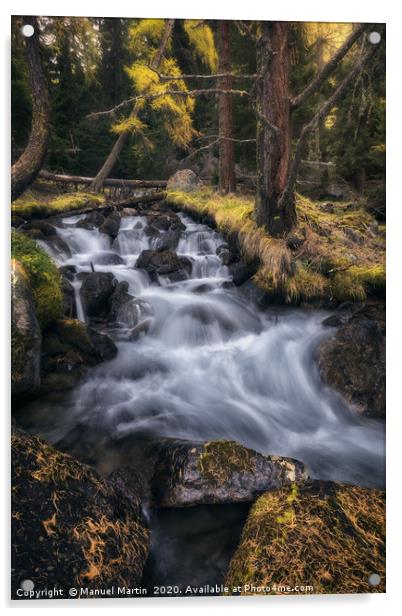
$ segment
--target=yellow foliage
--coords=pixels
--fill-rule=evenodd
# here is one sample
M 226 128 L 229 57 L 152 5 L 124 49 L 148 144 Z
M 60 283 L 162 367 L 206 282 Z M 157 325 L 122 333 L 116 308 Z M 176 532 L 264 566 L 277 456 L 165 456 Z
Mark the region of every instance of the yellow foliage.
M 118 134 L 124 132 L 129 131 L 133 134 L 142 133 L 146 126 L 136 115 L 130 115 L 130 116 L 117 123 L 112 127 L 112 131 Z
M 130 27 L 129 32 L 130 39 L 133 45 L 137 47 L 142 44 L 145 48 L 151 44 L 157 46 L 162 38 L 166 23 L 164 19 L 140 19 L 137 23 Z
M 185 31 L 188 37 L 190 43 L 203 62 L 210 70 L 215 71 L 217 66 L 217 53 L 215 48 L 213 32 L 208 24 L 204 23 L 200 20 L 184 20 L 183 25 Z

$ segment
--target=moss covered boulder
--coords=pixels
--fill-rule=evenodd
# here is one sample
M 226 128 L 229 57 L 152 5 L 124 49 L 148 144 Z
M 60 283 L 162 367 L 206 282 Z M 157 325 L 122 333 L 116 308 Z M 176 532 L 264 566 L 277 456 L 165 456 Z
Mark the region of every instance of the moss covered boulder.
M 379 491 L 328 482 L 310 482 L 301 487 L 293 485 L 262 495 L 255 503 L 250 511 L 239 545 L 230 563 L 225 583 L 229 588 L 240 587 L 240 594 L 268 593 L 272 594 L 301 593 L 358 593 L 385 592 L 385 495 Z
M 37 391 L 40 385 L 40 370 L 42 337 L 38 320 L 35 311 L 35 303 L 28 276 L 22 264 L 13 259 L 11 266 L 12 325 L 12 369 L 11 373 L 12 379 L 12 395 L 16 398 L 22 398 Z
M 233 441 L 215 441 L 200 443 L 170 439 L 164 439 L 150 444 L 148 455 L 154 459 L 154 472 L 151 483 L 152 499 L 154 507 L 180 507 L 219 503 L 232 503 L 252 500 L 258 495 L 266 491 L 279 488 L 292 482 L 303 483 L 307 478 L 307 474 L 302 464 L 293 459 L 259 454 Z
M 386 400 L 385 377 L 386 352 L 385 343 L 384 321 L 380 318 L 366 318 L 372 313 L 364 314 L 357 314 L 343 325 L 334 336 L 322 342 L 317 352 L 317 361 L 322 378 L 345 397 L 357 412 L 362 413 L 369 417 L 385 418 L 385 404 Z
M 53 588 L 62 589 L 66 599 L 70 587 L 101 588 L 115 586 L 135 587 L 140 584 L 142 572 L 149 548 L 149 531 L 142 516 L 140 500 L 131 487 L 130 493 L 122 493 L 117 483 L 105 480 L 89 467 L 47 445 L 40 439 L 17 431 L 12 438 L 12 597 L 17 598 L 17 591 L 23 580 L 32 580 L 36 589 Z

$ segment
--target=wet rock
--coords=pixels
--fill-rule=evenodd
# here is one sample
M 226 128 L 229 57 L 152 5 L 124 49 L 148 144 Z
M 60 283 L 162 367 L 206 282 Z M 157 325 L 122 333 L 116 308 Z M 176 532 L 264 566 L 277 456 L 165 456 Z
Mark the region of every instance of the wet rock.
M 17 261 L 13 259 L 11 271 L 12 324 L 12 366 L 11 377 L 13 398 L 19 398 L 24 397 L 37 391 L 40 385 L 40 364 L 42 337 L 40 327 L 36 316 L 33 296 L 27 275 L 22 265 Z
M 117 236 L 119 231 L 121 220 L 120 215 L 116 212 L 109 215 L 99 227 L 99 231 L 108 235 L 114 240 Z
M 257 265 L 253 264 L 249 264 L 242 262 L 234 262 L 229 267 L 229 273 L 232 277 L 233 282 L 236 286 L 240 286 L 252 277 L 256 273 L 257 269 Z
M 67 317 L 72 318 L 76 317 L 75 292 L 74 288 L 68 278 L 62 274 L 60 279 L 62 295 L 62 307 L 63 315 Z
M 317 360 L 319 369 L 323 379 L 345 397 L 358 413 L 362 413 L 370 417 L 385 417 L 385 338 L 380 322 L 362 316 L 354 316 L 354 317 L 338 330 L 335 336 L 322 342 L 317 352 Z
M 307 478 L 307 474 L 302 464 L 296 460 L 274 456 L 266 456 L 244 447 L 233 441 L 214 441 L 203 443 L 196 443 L 171 439 L 163 439 L 149 445 L 148 455 L 155 460 L 154 472 L 151 483 L 153 505 L 157 507 L 182 507 L 202 504 L 229 503 L 254 500 L 257 495 L 269 490 L 277 489 L 292 482 L 303 483 Z
M 99 253 L 95 255 L 94 254 L 93 263 L 97 265 L 119 265 L 124 264 L 124 260 L 121 256 L 116 253 L 111 252 L 109 253 Z
M 337 315 L 332 315 L 322 320 L 322 324 L 329 327 L 338 327 L 342 325 L 343 321 L 341 317 Z
M 11 218 L 11 226 L 15 228 L 18 228 L 25 223 L 25 220 L 21 217 L 17 215 L 12 215 Z
M 139 256 L 135 267 L 146 270 L 152 279 L 156 280 L 158 275 L 168 275 L 175 274 L 178 280 L 187 278 L 191 272 L 192 265 L 190 260 L 185 257 L 179 257 L 175 252 L 166 250 L 166 251 L 144 250 Z
M 135 340 L 139 339 L 142 334 L 146 334 L 149 330 L 152 324 L 153 320 L 153 319 L 149 317 L 143 320 L 136 325 L 132 330 L 130 337 L 131 340 Z
M 36 588 L 62 588 L 67 598 L 69 587 L 84 586 L 91 589 L 102 587 L 122 586 L 135 587 L 141 583 L 142 573 L 149 549 L 149 531 L 140 509 L 141 496 L 135 492 L 134 484 L 130 484 L 131 498 L 122 492 L 118 481 L 106 480 L 89 467 L 48 445 L 40 439 L 17 431 L 12 438 L 12 597 L 17 598 L 16 593 L 23 579 L 32 580 Z
M 178 245 L 181 233 L 185 229 L 185 225 L 181 221 L 179 217 L 174 213 L 167 214 L 161 214 L 156 216 L 152 215 L 150 218 L 149 225 L 146 227 L 145 232 L 148 236 L 153 238 L 152 242 L 153 248 L 160 251 L 169 250 L 175 250 Z
M 47 237 L 46 240 L 47 245 L 57 254 L 67 258 L 71 257 L 71 251 L 67 243 L 63 239 L 58 236 L 53 237 Z
M 70 389 L 76 385 L 85 374 L 89 366 L 93 366 L 105 360 L 112 359 L 117 353 L 117 348 L 111 338 L 88 327 L 80 321 L 75 319 L 64 319 L 56 322 L 46 330 L 43 337 L 42 360 L 41 366 L 42 372 L 41 393 Z
M 189 169 L 177 171 L 174 175 L 169 178 L 167 185 L 167 191 L 178 191 L 191 192 L 199 189 L 202 185 L 202 181 L 198 177 L 193 171 Z
M 72 281 L 76 272 L 76 267 L 73 265 L 66 265 L 59 268 L 59 269 L 62 275 L 65 277 L 70 281 Z
M 234 257 L 228 246 L 224 244 L 220 246 L 216 249 L 216 253 L 219 257 L 223 265 L 227 266 L 228 265 L 233 262 L 234 258 Z
M 28 232 L 33 231 L 39 232 L 41 237 L 43 238 L 54 237 L 58 235 L 54 226 L 45 221 L 39 220 L 32 220 L 27 227 Z
M 138 211 L 136 208 L 132 207 L 125 207 L 127 208 L 123 208 L 120 212 L 122 217 L 132 216 L 136 216 L 138 215 Z
M 85 218 L 77 222 L 76 226 L 79 227 L 91 230 L 91 229 L 98 228 L 105 222 L 105 216 L 98 212 L 94 211 L 88 214 Z
M 316 594 L 328 593 L 332 594 L 385 592 L 385 503 L 384 492 L 336 483 L 314 481 L 297 488 L 294 484 L 262 495 L 253 505 L 248 516 L 239 545 L 230 563 L 225 582 L 230 588 L 241 585 L 244 595 L 252 591 L 244 587 L 246 579 L 257 587 L 271 587 L 271 592 L 281 594 L 287 590 L 272 587 L 272 581 L 276 580 L 291 589 L 301 585 L 310 587 L 310 592 Z M 370 574 L 376 572 L 379 577 L 379 584 L 375 587 L 368 582 Z
M 117 285 L 117 281 L 114 275 L 109 272 L 93 272 L 84 278 L 80 291 L 81 299 L 85 313 L 90 317 L 99 316 L 108 309 L 107 303 Z

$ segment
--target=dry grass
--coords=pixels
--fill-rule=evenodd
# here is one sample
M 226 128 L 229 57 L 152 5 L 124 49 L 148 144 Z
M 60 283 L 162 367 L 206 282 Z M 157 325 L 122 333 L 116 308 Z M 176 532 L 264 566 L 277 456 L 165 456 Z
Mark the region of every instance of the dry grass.
M 300 195 L 296 196 L 299 226 L 286 237 L 278 239 L 269 237 L 264 229 L 257 227 L 253 218 L 253 196 L 235 195 L 221 196 L 209 187 L 192 193 L 168 192 L 168 201 L 190 213 L 207 214 L 213 217 L 220 232 L 227 235 L 236 234 L 242 250 L 242 257 L 247 261 L 259 260 L 260 266 L 255 276 L 255 282 L 265 291 L 280 298 L 289 303 L 295 303 L 331 299 L 338 301 L 351 300 L 363 300 L 368 295 L 383 295 L 385 290 L 385 228 L 377 224 L 372 215 L 365 210 L 363 204 L 344 202 L 333 203 L 313 201 Z
M 30 188 L 24 192 L 22 196 L 15 200 L 12 204 L 11 208 L 12 216 L 17 216 L 22 218 L 39 217 L 44 217 L 87 207 L 94 206 L 103 205 L 106 198 L 102 195 L 80 191 L 68 193 L 58 194 L 49 191 L 45 183 L 37 181 L 34 188 Z
M 267 493 L 258 499 L 252 508 L 243 531 L 240 543 L 230 565 L 226 580 L 228 587 L 249 584 L 260 586 L 311 586 L 314 593 L 354 593 L 385 592 L 385 502 L 383 492 L 339 484 L 315 482 L 304 488 L 293 487 Z M 369 584 L 368 579 L 371 573 L 378 573 L 382 581 L 375 587 Z M 281 594 L 281 589 L 271 590 L 271 594 Z

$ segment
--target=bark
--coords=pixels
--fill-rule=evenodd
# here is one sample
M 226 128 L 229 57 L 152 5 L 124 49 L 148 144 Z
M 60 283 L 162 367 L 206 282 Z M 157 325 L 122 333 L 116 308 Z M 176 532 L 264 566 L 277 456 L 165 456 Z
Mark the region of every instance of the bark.
M 233 136 L 233 106 L 232 95 L 228 93 L 221 93 L 219 97 L 219 187 L 221 193 L 235 192 L 236 188 L 234 143 L 232 140 Z M 223 90 L 231 90 L 232 86 L 230 48 L 229 34 L 230 22 L 225 20 L 218 21 L 218 55 L 219 61 L 218 72 L 226 75 L 218 81 L 219 88 Z
M 91 185 L 91 191 L 99 192 L 103 185 L 105 180 L 109 175 L 113 168 L 130 134 L 130 130 L 128 130 L 121 133 L 117 139 L 111 151 Z M 170 19 L 166 23 L 164 32 L 160 46 L 157 53 L 151 62 L 150 67 L 156 69 L 158 69 L 164 52 L 173 28 L 174 20 Z M 141 106 L 141 102 L 137 100 L 131 112 L 130 117 L 137 115 Z
M 104 185 L 109 187 L 133 189 L 142 188 L 162 188 L 167 186 L 167 180 L 130 180 L 109 178 L 104 181 Z M 52 181 L 62 183 L 70 183 L 91 185 L 94 180 L 92 177 L 76 176 L 50 173 L 44 170 L 39 173 L 39 177 Z
M 289 25 L 283 22 L 261 22 L 261 35 L 257 44 L 257 71 L 256 94 L 257 132 L 257 180 L 256 203 L 256 221 L 258 225 L 266 227 L 271 235 L 280 236 L 293 227 L 296 223 L 296 211 L 293 197 L 288 199 L 279 206 L 279 200 L 286 186 L 291 152 L 291 129 L 289 95 L 289 53 L 288 49 Z
M 29 77 L 32 99 L 32 120 L 29 141 L 23 153 L 11 168 L 11 177 L 12 200 L 16 199 L 34 180 L 41 168 L 46 154 L 49 136 L 49 122 L 50 110 L 48 88 L 41 60 L 39 38 L 39 28 L 36 17 L 26 16 L 22 19 L 23 25 L 32 25 L 34 29 L 34 35 L 25 39 Z

